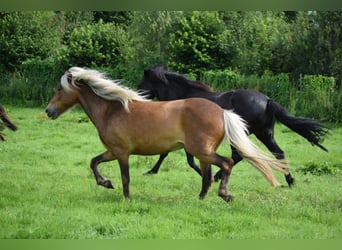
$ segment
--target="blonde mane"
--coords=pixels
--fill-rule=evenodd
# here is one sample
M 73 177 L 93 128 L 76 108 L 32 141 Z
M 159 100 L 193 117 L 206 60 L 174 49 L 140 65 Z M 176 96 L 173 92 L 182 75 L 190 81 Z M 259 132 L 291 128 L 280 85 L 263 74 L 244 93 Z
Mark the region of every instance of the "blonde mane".
M 61 78 L 61 85 L 64 89 L 68 91 L 72 91 L 70 84 L 77 88 L 81 80 L 83 85 L 84 84 L 88 85 L 93 91 L 97 95 L 107 100 L 120 101 L 123 105 L 126 110 L 128 110 L 128 104 L 133 101 L 149 101 L 145 97 L 134 91 L 128 88 L 121 85 L 122 81 L 118 80 L 112 80 L 106 77 L 105 74 L 95 70 L 86 69 L 78 67 L 71 67 Z

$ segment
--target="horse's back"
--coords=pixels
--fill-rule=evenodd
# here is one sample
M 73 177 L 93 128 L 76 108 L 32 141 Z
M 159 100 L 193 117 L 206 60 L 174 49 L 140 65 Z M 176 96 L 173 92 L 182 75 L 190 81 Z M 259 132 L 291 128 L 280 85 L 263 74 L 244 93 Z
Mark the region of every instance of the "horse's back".
M 227 109 L 232 109 L 251 125 L 257 126 L 258 125 L 263 126 L 268 123 L 273 121 L 267 112 L 267 107 L 269 98 L 265 95 L 257 91 L 251 90 L 234 90 L 227 92 L 221 93 L 218 97 L 217 102 L 222 108 Z

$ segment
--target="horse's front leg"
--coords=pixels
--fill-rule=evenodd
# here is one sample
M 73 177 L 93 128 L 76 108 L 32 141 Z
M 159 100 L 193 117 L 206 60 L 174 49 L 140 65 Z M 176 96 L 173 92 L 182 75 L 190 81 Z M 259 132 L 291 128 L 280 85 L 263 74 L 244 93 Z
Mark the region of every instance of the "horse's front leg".
M 98 166 L 100 163 L 110 161 L 115 159 L 115 158 L 111 152 L 107 151 L 106 152 L 95 157 L 91 160 L 91 162 L 90 166 L 93 171 L 97 184 L 105 187 L 108 188 L 114 189 L 114 186 L 110 180 L 108 180 L 104 179 L 102 175 L 100 174 L 98 170 Z
M 129 165 L 129 157 L 122 157 L 122 155 L 118 161 L 120 166 L 121 174 L 123 189 L 123 193 L 125 197 L 125 198 L 129 198 L 129 186 L 130 182 Z

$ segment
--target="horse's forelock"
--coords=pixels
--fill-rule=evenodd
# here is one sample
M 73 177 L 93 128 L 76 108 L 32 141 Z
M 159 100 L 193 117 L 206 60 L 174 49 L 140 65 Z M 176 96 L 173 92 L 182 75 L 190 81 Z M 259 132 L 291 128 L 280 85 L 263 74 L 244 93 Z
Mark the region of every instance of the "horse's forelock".
M 168 84 L 168 80 L 166 76 L 166 74 L 168 69 L 166 65 L 164 64 L 160 64 L 155 66 L 149 70 L 148 71 L 151 78 L 151 76 L 161 81 L 165 84 Z
M 61 84 L 62 88 L 69 92 L 73 91 L 72 90 L 70 86 L 70 85 L 72 81 L 72 76 L 70 72 L 68 71 L 66 71 L 65 74 L 63 74 L 60 81 L 60 86 Z

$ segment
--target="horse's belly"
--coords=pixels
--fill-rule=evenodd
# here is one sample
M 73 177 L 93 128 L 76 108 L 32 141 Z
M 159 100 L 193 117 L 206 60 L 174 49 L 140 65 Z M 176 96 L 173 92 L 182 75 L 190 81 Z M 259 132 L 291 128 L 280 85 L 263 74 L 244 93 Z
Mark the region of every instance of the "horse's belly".
M 154 141 L 150 141 L 145 143 L 136 145 L 132 151 L 132 154 L 145 155 L 155 155 L 162 154 L 177 150 L 184 148 L 184 142 L 182 141 L 177 141 L 173 142 L 169 141 L 160 141 L 156 142 Z

